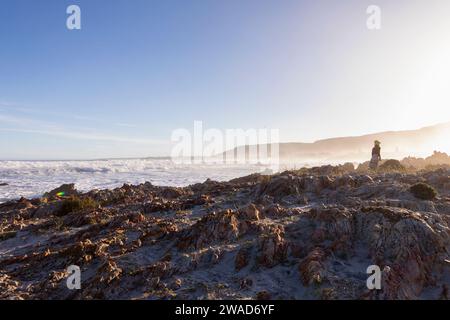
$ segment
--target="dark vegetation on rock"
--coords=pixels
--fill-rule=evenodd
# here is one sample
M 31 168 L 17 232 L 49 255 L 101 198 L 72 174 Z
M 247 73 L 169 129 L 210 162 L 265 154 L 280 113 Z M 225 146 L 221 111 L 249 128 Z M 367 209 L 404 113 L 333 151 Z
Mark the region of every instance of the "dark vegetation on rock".
M 410 191 L 416 198 L 424 200 L 433 200 L 437 195 L 437 193 L 435 189 L 431 186 L 425 183 L 417 183 L 410 187 Z
M 1 232 L 0 235 L 0 241 L 6 240 L 10 238 L 12 238 L 16 236 L 17 232 L 13 231 L 9 231 L 5 232 Z
M 379 167 L 379 170 L 382 171 L 405 171 L 406 169 L 400 162 L 399 160 L 391 159 L 384 161 Z
M 62 201 L 61 206 L 56 215 L 59 216 L 64 216 L 70 213 L 83 210 L 94 209 L 98 207 L 98 203 L 91 198 L 89 197 L 80 198 L 76 196 L 72 196 Z

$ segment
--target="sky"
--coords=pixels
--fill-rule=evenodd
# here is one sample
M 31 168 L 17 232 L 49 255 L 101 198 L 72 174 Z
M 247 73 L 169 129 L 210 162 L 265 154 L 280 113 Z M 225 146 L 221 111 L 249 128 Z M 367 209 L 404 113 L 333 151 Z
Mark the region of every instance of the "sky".
M 170 154 L 172 132 L 180 128 L 193 129 L 194 121 L 202 121 L 204 128 L 231 129 L 279 129 L 281 142 L 309 142 L 328 137 L 359 135 L 381 131 L 414 129 L 450 120 L 450 2 L 446 0 L 304 0 L 82 0 L 1 0 L 0 5 L 0 159 L 80 159 L 122 157 L 162 156 Z M 81 8 L 81 30 L 68 30 L 66 8 L 73 3 Z M 366 25 L 368 6 L 374 4 L 381 8 L 381 30 L 369 30 Z

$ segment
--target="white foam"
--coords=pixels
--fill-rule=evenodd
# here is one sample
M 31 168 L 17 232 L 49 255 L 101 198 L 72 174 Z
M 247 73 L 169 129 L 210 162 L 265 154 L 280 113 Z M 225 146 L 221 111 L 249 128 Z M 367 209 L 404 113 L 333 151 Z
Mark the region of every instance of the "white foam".
M 219 181 L 224 181 L 257 172 L 262 172 L 268 168 L 258 165 L 232 165 L 206 164 L 184 165 L 176 164 L 168 159 L 125 159 L 120 160 L 72 161 L 0 161 L 0 183 L 7 183 L 7 186 L 0 186 L 0 202 L 23 197 L 30 198 L 37 197 L 65 183 L 75 183 L 77 189 L 81 191 L 88 191 L 94 189 L 114 188 L 123 185 L 124 183 L 137 184 L 148 181 L 155 185 L 183 186 L 204 181 L 208 178 Z

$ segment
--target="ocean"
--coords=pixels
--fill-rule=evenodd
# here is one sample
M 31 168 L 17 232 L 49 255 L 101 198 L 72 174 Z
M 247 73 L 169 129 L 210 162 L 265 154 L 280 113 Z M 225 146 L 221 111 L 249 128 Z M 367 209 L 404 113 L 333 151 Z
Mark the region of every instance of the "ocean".
M 121 186 L 125 183 L 130 184 L 139 184 L 148 181 L 155 185 L 176 186 L 185 186 L 196 183 L 203 182 L 208 178 L 219 181 L 224 181 L 258 172 L 267 172 L 268 167 L 263 165 L 237 164 L 177 164 L 169 159 L 116 159 L 112 160 L 64 161 L 0 161 L 0 183 L 8 184 L 0 187 L 0 203 L 21 197 L 32 198 L 41 196 L 46 192 L 66 183 L 75 183 L 76 188 L 80 191 L 88 191 L 94 189 L 109 189 Z

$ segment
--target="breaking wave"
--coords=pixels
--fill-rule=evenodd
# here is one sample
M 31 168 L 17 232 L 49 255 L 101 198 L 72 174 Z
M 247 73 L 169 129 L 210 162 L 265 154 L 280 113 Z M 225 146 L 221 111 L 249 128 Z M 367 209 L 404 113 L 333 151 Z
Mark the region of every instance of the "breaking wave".
M 184 165 L 176 164 L 169 159 L 117 159 L 112 160 L 74 161 L 0 161 L 0 183 L 6 183 L 6 186 L 0 186 L 0 202 L 23 197 L 31 198 L 36 197 L 65 183 L 75 183 L 78 190 L 85 191 L 93 189 L 102 189 L 119 187 L 125 183 L 136 184 L 148 181 L 156 185 L 183 186 L 204 181 L 208 178 L 220 181 L 228 180 L 256 172 L 263 172 L 267 168 L 259 165 L 229 165 L 207 164 Z

